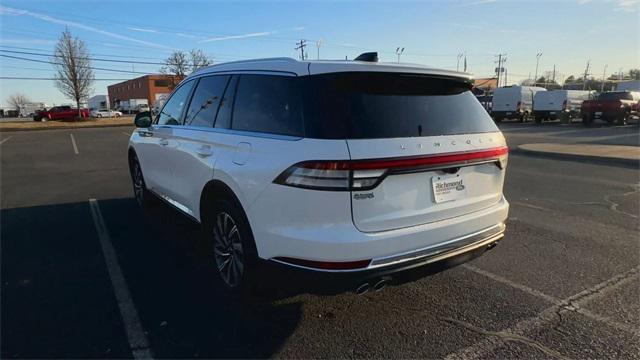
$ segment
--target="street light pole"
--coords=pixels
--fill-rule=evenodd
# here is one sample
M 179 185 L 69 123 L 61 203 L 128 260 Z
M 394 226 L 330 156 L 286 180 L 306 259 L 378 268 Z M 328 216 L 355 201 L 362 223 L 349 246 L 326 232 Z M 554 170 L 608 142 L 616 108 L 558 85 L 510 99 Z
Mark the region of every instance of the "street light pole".
M 543 53 L 541 52 L 540 52 L 536 54 L 536 68 L 534 78 L 534 86 L 538 85 L 537 84 L 537 77 L 538 71 L 539 61 Z
M 601 91 L 600 91 L 601 93 L 604 92 L 604 87 L 606 74 L 607 66 L 605 63 L 603 74 L 602 82 L 601 87 Z
M 461 59 L 463 55 L 464 54 L 460 53 L 457 56 L 457 62 L 456 71 L 459 71 L 459 64 Z

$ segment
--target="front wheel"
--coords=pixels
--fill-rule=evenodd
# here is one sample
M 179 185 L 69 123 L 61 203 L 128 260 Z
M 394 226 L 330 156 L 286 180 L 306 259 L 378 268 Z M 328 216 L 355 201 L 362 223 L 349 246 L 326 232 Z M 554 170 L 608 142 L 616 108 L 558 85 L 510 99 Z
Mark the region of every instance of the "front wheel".
M 147 202 L 147 192 L 145 183 L 141 168 L 138 160 L 136 155 L 134 155 L 131 161 L 131 171 L 133 186 L 134 196 L 136 201 L 140 207 L 144 208 Z
M 619 116 L 618 116 L 616 120 L 616 124 L 620 126 L 626 125 L 627 124 L 627 120 L 628 118 L 627 114 L 623 114 Z

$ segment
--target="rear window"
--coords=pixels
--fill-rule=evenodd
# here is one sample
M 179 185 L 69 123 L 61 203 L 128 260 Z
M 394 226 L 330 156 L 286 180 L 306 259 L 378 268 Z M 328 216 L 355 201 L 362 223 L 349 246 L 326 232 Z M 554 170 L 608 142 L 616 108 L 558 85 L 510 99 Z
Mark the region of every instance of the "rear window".
M 629 92 L 610 92 L 608 93 L 603 93 L 599 95 L 598 100 L 633 100 L 633 95 Z
M 491 118 L 470 90 L 470 85 L 456 79 L 406 74 L 372 73 L 339 73 L 309 76 L 304 84 L 305 91 L 304 118 L 306 136 L 316 138 L 343 139 L 389 138 L 430 136 L 493 132 L 498 130 Z

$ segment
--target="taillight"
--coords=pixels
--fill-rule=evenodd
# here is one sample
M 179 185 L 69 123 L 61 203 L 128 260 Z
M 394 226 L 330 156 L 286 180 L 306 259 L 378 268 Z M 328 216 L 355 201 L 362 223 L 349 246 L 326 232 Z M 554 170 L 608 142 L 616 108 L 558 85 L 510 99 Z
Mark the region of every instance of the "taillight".
M 485 150 L 465 152 L 449 153 L 435 155 L 399 158 L 355 160 L 344 160 L 330 161 L 324 160 L 300 162 L 291 166 L 277 177 L 273 182 L 278 184 L 309 189 L 344 191 L 360 191 L 373 189 L 388 175 L 396 173 L 433 170 L 473 165 L 481 163 L 494 162 L 501 170 L 506 168 L 508 156 L 508 147 L 504 146 Z
M 563 111 L 567 109 L 567 100 L 564 100 L 562 105 L 562 109 Z

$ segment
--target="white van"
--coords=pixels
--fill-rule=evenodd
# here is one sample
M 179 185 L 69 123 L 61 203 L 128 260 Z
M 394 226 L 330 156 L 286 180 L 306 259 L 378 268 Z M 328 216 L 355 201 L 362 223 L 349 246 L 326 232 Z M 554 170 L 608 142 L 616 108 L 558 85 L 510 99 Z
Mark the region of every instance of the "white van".
M 533 113 L 536 123 L 541 123 L 545 120 L 554 120 L 559 119 L 565 122 L 570 122 L 571 118 L 575 117 L 580 115 L 580 109 L 583 101 L 592 98 L 596 92 L 591 91 L 573 90 L 553 90 L 549 91 L 538 92 L 534 95 L 533 108 Z
M 540 87 L 524 86 L 507 86 L 495 89 L 493 93 L 492 110 L 492 116 L 496 122 L 500 122 L 504 119 L 518 119 L 522 122 L 526 121 L 531 113 L 534 94 L 541 91 L 546 91 L 546 89 Z

